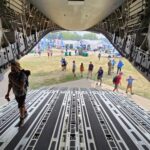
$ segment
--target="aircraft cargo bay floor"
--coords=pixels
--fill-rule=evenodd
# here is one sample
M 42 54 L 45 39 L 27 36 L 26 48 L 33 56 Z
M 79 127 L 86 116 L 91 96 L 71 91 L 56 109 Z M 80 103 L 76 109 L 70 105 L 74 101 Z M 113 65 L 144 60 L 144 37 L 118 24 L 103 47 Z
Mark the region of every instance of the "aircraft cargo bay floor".
M 16 125 L 19 121 L 19 117 L 16 100 L 9 101 L 9 104 L 0 108 L 0 150 L 63 150 L 150 150 L 150 113 L 146 112 L 133 102 L 127 98 L 113 92 L 105 90 L 101 90 L 81 88 L 44 88 L 32 91 L 27 95 L 26 104 L 28 114 L 23 127 L 18 128 Z

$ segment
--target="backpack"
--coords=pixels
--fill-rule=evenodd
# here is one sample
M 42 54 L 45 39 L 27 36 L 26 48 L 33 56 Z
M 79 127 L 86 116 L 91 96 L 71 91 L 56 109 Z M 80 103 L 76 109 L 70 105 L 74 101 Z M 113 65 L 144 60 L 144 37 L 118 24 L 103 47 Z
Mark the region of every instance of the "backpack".
M 113 79 L 113 83 L 116 83 L 117 79 L 117 77 L 116 75 Z
M 21 70 L 21 71 L 17 73 L 12 73 L 12 71 L 9 75 L 9 82 L 10 82 L 12 86 L 13 92 L 15 95 L 16 96 L 21 96 L 26 94 L 27 92 L 27 86 L 29 85 L 28 81 L 28 77 L 27 76 L 23 70 Z M 20 81 L 23 81 L 23 88 L 22 86 L 22 82 Z
M 66 60 L 64 59 L 63 58 L 62 63 L 65 67 L 66 65 Z
M 21 72 L 25 74 L 26 78 L 25 79 L 25 86 L 28 87 L 29 86 L 29 82 L 28 78 L 31 73 L 30 70 L 23 70 L 25 69 L 21 70 Z

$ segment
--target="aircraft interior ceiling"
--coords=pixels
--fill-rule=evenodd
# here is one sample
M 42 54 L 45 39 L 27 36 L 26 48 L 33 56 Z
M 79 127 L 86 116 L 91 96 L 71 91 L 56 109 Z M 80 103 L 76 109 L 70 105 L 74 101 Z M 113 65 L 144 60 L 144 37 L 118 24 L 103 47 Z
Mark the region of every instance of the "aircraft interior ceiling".
M 87 31 L 104 34 L 108 39 L 121 54 L 125 57 L 148 79 L 150 79 L 150 0 L 112 0 L 111 2 L 108 0 L 95 0 L 93 4 L 93 0 L 27 0 L 2 0 L 0 4 L 0 68 L 1 72 L 6 69 L 9 64 L 12 60 L 21 58 L 29 52 L 46 34 L 52 31 L 69 30 L 76 30 Z

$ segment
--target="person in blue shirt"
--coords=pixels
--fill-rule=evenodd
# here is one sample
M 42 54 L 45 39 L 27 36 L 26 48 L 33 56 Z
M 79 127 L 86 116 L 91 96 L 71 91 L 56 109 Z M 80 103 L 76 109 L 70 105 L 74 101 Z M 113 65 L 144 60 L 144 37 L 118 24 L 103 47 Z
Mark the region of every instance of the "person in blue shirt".
M 120 59 L 117 66 L 117 75 L 120 71 L 121 73 L 122 68 L 124 65 L 124 64 Z
M 127 85 L 126 92 L 127 94 L 130 89 L 130 92 L 133 96 L 132 88 L 133 82 L 135 79 L 131 77 L 133 76 L 130 76 L 126 79 L 127 83 Z
M 115 59 L 113 59 L 111 60 L 112 66 L 112 71 L 114 74 L 114 67 L 116 63 Z
M 66 58 L 62 58 L 60 62 L 61 62 L 62 70 L 62 71 L 66 71 L 67 61 L 64 59 Z

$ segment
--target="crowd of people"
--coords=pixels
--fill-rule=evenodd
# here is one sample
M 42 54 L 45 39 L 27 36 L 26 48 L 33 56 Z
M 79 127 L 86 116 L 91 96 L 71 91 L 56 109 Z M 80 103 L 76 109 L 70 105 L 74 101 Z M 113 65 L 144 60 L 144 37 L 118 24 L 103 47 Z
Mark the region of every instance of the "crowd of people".
M 114 76 L 112 80 L 113 85 L 114 83 L 114 87 L 113 91 L 118 91 L 119 85 L 121 85 L 121 82 L 123 74 L 122 69 L 124 65 L 124 62 L 120 59 L 117 64 L 117 62 L 116 62 L 114 57 L 112 57 L 108 56 L 108 74 L 109 76 L 112 75 Z M 97 82 L 96 85 L 100 85 L 101 87 L 103 80 L 104 71 L 102 67 L 103 66 L 100 66 L 96 73 L 97 78 Z M 135 79 L 131 76 L 130 76 L 126 79 L 127 83 L 126 93 L 131 92 L 129 93 L 133 94 L 132 87 L 133 82 Z M 87 69 L 87 79 L 92 79 L 93 75 L 94 65 L 92 62 L 90 62 Z M 73 60 L 72 63 L 72 69 L 73 77 L 76 78 L 77 76 L 76 74 L 77 68 L 75 60 Z M 61 61 L 62 71 L 65 71 L 68 63 L 67 62 L 65 58 L 62 58 Z M 80 76 L 83 77 L 83 74 L 85 70 L 84 65 L 85 64 L 81 63 L 79 69 L 80 67 Z M 100 52 L 98 55 L 98 59 L 100 60 L 101 56 Z M 116 71 L 117 69 L 116 74 L 114 71 L 116 65 Z

